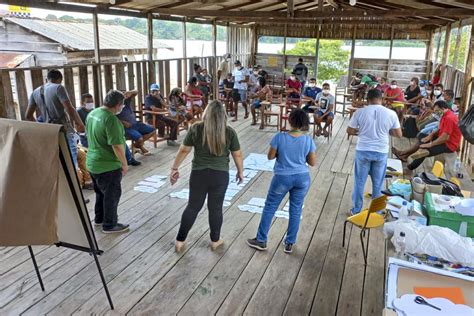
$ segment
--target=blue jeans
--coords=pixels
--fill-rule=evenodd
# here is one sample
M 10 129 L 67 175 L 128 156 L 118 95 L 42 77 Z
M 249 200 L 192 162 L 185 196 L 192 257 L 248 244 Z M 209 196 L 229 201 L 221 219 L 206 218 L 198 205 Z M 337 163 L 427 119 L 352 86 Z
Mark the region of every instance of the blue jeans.
M 133 157 L 132 158 L 132 154 L 128 145 L 129 144 L 125 144 L 125 153 L 127 162 L 130 162 L 131 161 Z
M 131 128 L 125 128 L 125 134 L 126 138 L 131 139 L 135 141 L 139 140 L 144 135 L 151 134 L 154 130 L 155 132 L 155 128 L 142 122 L 138 122 L 134 124 L 133 124 Z
M 68 133 L 66 135 L 68 142 L 69 147 L 72 157 L 73 162 L 76 169 L 78 168 L 77 155 L 77 141 L 76 134 L 74 133 Z
M 435 121 L 437 122 L 433 122 L 426 125 L 425 126 L 420 132 L 421 133 L 428 135 L 433 132 L 439 128 L 439 121 Z
M 301 173 L 303 174 L 283 175 L 274 175 L 268 193 L 266 200 L 257 234 L 257 240 L 261 242 L 266 242 L 268 238 L 268 233 L 273 217 L 285 195 L 289 192 L 290 196 L 289 219 L 288 229 L 285 242 L 291 244 L 295 244 L 300 222 L 304 199 L 309 189 L 311 180 L 309 173 Z
M 371 176 L 372 184 L 372 198 L 376 198 L 382 195 L 381 190 L 382 192 L 386 171 L 388 154 L 370 151 L 356 151 L 355 159 L 354 182 L 354 188 L 352 193 L 353 213 L 359 213 L 362 209 L 365 184 L 369 174 Z

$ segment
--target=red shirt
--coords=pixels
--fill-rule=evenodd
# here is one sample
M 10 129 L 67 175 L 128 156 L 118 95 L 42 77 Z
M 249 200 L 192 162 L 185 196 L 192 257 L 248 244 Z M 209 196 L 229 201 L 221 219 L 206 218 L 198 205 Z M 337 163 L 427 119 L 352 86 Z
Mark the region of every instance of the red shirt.
M 289 78 L 286 82 L 286 84 L 287 84 L 289 88 L 296 89 L 299 91 L 300 89 L 301 91 L 301 82 L 297 80 L 294 81 L 290 79 Z
M 434 86 L 435 85 L 439 83 L 441 78 L 440 77 L 439 75 L 434 75 L 431 82 Z
M 388 97 L 392 97 L 398 94 L 398 97 L 395 99 L 391 100 L 387 100 L 390 104 L 397 101 L 402 102 L 404 101 L 404 92 L 399 88 L 393 89 L 389 87 L 385 92 L 386 96 Z
M 458 126 L 458 118 L 450 109 L 442 116 L 439 127 L 438 136 L 440 136 L 444 133 L 448 134 L 450 138 L 446 141 L 446 145 L 451 151 L 455 152 L 459 148 L 461 140 L 461 132 Z

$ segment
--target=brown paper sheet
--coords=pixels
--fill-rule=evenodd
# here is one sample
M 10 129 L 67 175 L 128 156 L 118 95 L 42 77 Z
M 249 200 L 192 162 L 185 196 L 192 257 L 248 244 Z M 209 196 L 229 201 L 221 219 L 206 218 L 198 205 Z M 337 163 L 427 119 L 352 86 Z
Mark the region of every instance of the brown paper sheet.
M 58 143 L 58 137 L 61 126 L 50 124 L 44 124 L 3 119 L 0 119 L 0 246 L 49 245 L 58 242 L 56 221 L 58 206 L 59 150 Z

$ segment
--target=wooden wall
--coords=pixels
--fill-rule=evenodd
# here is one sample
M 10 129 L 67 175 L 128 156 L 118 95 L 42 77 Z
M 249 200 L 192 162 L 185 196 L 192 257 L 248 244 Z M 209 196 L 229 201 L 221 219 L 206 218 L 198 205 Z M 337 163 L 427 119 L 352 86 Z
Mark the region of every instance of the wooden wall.
M 379 77 L 385 77 L 389 80 L 397 80 L 398 85 L 403 88 L 409 85 L 411 78 L 416 77 L 420 79 L 427 79 L 427 61 L 419 60 L 393 60 L 389 61 L 388 59 L 365 59 L 355 58 L 353 62 L 353 68 L 352 75 L 354 75 L 358 72 L 365 74 L 369 73 Z
M 66 58 L 62 53 L 62 49 L 61 45 L 47 38 L 32 32 L 30 32 L 15 24 L 5 21 L 4 27 L 0 27 L 0 52 L 30 53 L 35 55 L 36 66 L 42 66 L 61 65 L 66 63 Z
M 145 61 L 132 61 L 134 62 L 106 63 L 100 65 L 102 82 L 98 82 L 95 69 L 100 66 L 93 64 L 77 65 L 68 65 L 55 67 L 63 73 L 64 79 L 63 83 L 74 105 L 79 106 L 81 94 L 90 93 L 95 97 L 96 107 L 102 103 L 98 100 L 99 88 L 104 96 L 109 89 L 129 90 L 137 89 L 139 93 L 133 105 L 142 104 L 152 82 L 148 81 L 149 62 Z M 4 117 L 16 119 L 23 119 L 28 102 L 28 98 L 34 89 L 44 83 L 48 69 L 53 67 L 35 67 L 22 69 L 0 69 L 0 117 Z M 162 94 L 166 97 L 174 87 L 184 88 L 189 78 L 185 77 L 185 70 L 197 63 L 206 68 L 213 74 L 215 70 L 216 60 L 212 57 L 205 58 L 158 60 L 154 60 L 155 77 L 160 85 Z M 234 59 L 247 60 L 251 54 L 233 55 Z M 217 63 L 222 59 L 218 58 Z

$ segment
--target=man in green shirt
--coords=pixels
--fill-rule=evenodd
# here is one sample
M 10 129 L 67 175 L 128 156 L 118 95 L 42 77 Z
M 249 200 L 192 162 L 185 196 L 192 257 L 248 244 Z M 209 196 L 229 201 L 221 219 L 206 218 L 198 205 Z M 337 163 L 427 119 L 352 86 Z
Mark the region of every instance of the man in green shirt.
M 95 225 L 102 225 L 102 231 L 105 233 L 113 233 L 122 232 L 128 230 L 129 225 L 118 223 L 117 209 L 121 195 L 121 179 L 126 173 L 128 168 L 125 153 L 125 146 L 124 127 L 116 115 L 120 113 L 123 108 L 124 96 L 120 91 L 112 90 L 105 97 L 103 106 L 90 112 L 87 119 L 86 129 L 88 137 L 89 146 L 86 164 L 93 180 L 96 195 L 95 214 Z

